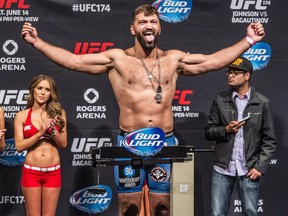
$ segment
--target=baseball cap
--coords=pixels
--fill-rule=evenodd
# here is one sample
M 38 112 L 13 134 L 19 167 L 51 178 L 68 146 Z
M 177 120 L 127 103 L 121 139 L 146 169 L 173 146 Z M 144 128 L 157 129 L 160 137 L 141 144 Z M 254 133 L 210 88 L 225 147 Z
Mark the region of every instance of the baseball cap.
M 251 62 L 247 59 L 243 57 L 238 57 L 233 63 L 228 66 L 230 68 L 234 68 L 242 70 L 248 72 L 252 73 L 253 71 L 253 67 Z

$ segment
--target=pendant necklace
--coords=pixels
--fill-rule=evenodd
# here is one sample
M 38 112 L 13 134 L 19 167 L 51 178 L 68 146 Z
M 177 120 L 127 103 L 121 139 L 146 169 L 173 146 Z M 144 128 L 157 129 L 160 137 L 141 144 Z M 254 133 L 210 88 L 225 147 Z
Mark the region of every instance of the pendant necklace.
M 140 59 L 142 64 L 144 68 L 146 73 L 147 73 L 148 78 L 150 81 L 153 89 L 154 89 L 154 85 L 152 80 L 153 78 L 157 81 L 158 85 L 157 89 L 156 90 L 156 94 L 154 98 L 156 99 L 156 101 L 158 104 L 161 103 L 162 97 L 163 99 L 162 93 L 161 80 L 161 71 L 159 57 L 157 52 L 157 59 L 156 59 L 158 66 L 158 71 L 159 73 L 158 78 L 157 80 L 156 76 L 152 73 L 154 68 L 156 64 L 156 62 L 151 71 L 150 72 L 144 61 L 141 57 Z

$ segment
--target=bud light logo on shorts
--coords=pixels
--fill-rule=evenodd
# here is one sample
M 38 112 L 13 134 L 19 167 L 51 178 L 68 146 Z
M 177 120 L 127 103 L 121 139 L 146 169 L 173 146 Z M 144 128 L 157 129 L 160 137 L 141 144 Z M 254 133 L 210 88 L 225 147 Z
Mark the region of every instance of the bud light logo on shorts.
M 165 138 L 165 134 L 162 129 L 153 127 L 154 128 L 146 128 L 140 129 L 130 133 L 124 137 L 122 144 L 126 150 L 127 150 L 137 155 L 146 157 L 148 156 L 152 156 L 161 151 L 162 147 L 164 146 Z
M 74 193 L 70 198 L 70 202 L 73 207 L 77 208 L 77 209 L 89 214 L 95 214 L 105 211 L 103 210 L 107 210 L 110 205 L 112 198 L 112 191 L 110 187 L 105 185 L 97 185 L 95 186 L 91 186 L 80 190 Z M 102 192 L 97 193 L 98 190 Z
M 152 5 L 158 9 L 160 19 L 164 20 L 165 22 L 174 23 L 182 22 L 188 18 L 192 9 L 192 0 L 158 0 L 152 4 Z
M 258 42 L 244 53 L 242 56 L 250 60 L 253 66 L 253 70 L 256 71 L 261 69 L 267 66 L 271 57 L 271 49 L 270 45 L 264 42 Z
M 4 151 L 1 153 L 0 154 L 0 164 L 2 164 L 8 166 L 17 166 L 23 164 L 24 161 L 27 153 L 27 151 L 19 152 L 16 150 L 14 138 L 9 139 L 5 140 L 5 144 L 6 144 Z

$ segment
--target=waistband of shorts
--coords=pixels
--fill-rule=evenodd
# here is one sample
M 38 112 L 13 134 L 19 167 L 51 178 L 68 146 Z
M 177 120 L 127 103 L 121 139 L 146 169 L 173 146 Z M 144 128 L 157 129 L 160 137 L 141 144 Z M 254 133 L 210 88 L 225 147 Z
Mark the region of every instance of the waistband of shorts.
M 119 131 L 119 135 L 124 137 L 125 136 L 129 134 L 130 133 L 132 132 L 128 132 L 120 129 Z M 173 131 L 171 131 L 166 133 L 165 134 L 165 138 L 168 138 L 174 136 L 174 135 Z
M 56 170 L 60 169 L 61 165 L 59 164 L 58 164 L 54 166 L 45 167 L 41 167 L 33 166 L 25 163 L 24 162 L 23 167 L 27 169 L 41 172 L 45 173 L 46 172 L 56 171 Z

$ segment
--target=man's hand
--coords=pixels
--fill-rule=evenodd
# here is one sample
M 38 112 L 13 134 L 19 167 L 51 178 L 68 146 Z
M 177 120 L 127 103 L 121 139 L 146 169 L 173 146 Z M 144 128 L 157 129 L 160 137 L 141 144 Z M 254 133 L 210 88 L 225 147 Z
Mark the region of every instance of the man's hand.
M 256 42 L 258 42 L 262 40 L 265 35 L 265 33 L 263 25 L 259 22 L 255 23 L 251 23 L 247 28 L 247 36 L 248 36 Z
M 251 180 L 255 180 L 259 179 L 262 175 L 262 173 L 257 170 L 258 169 L 252 168 L 246 175 L 246 177 L 250 178 Z
M 242 127 L 245 123 L 245 121 L 240 122 L 236 121 L 232 121 L 229 123 L 230 124 L 226 126 L 226 133 L 237 133 L 240 127 Z
M 32 44 L 30 45 L 34 45 L 37 40 L 39 39 L 37 31 L 35 27 L 33 27 L 31 23 L 25 22 L 22 28 L 21 35 L 21 36 L 26 42 Z

